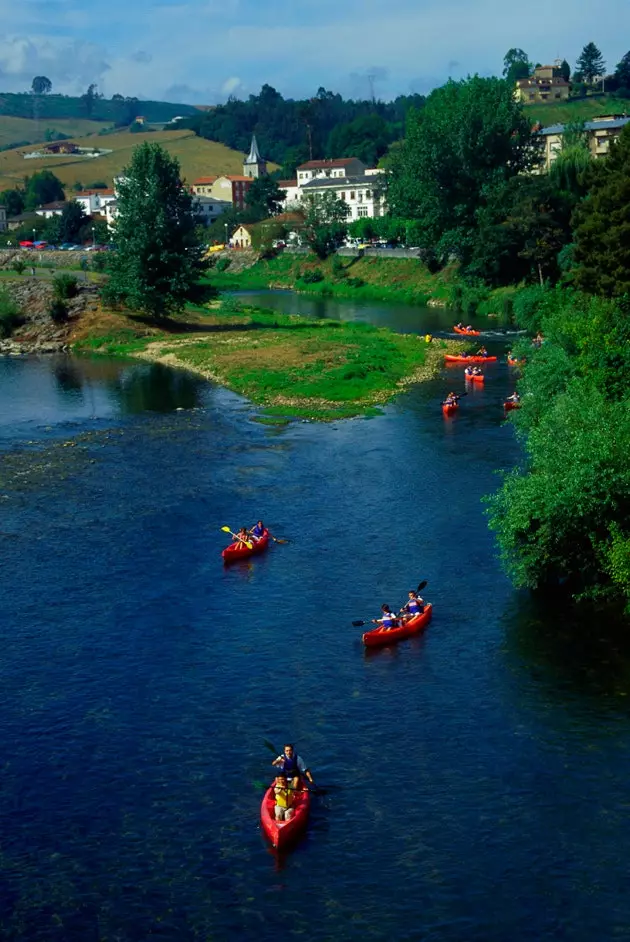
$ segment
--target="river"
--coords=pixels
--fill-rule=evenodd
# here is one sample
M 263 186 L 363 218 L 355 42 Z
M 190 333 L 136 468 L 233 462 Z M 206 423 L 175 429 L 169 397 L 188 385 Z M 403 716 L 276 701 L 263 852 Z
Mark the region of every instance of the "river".
M 297 423 L 281 430 L 260 425 L 249 402 L 181 371 L 109 359 L 0 359 L 1 724 L 0 938 L 14 942 L 115 942 L 299 939 L 499 942 L 561 938 L 573 942 L 630 938 L 626 861 L 630 847 L 627 782 L 630 763 L 629 658 L 608 625 L 579 627 L 514 590 L 501 571 L 480 499 L 498 485 L 497 469 L 514 467 L 520 452 L 500 404 L 514 383 L 505 365 L 489 365 L 485 389 L 471 391 L 454 419 L 444 420 L 438 403 L 447 387 L 463 388 L 460 368 L 404 394 L 379 417 L 321 425 Z M 338 787 L 315 801 L 308 834 L 290 855 L 278 861 L 267 848 L 259 827 L 260 786 L 272 773 L 264 740 L 295 741 L 321 784 Z M 367 655 L 351 620 L 375 616 L 382 600 L 397 605 L 424 578 L 435 616 L 424 637 Z M 277 536 L 292 539 L 251 562 L 222 568 L 223 526 L 249 524 L 262 515 Z M 379 305 L 371 319 L 405 329 L 398 308 Z M 416 313 L 415 330 L 433 329 L 434 312 Z

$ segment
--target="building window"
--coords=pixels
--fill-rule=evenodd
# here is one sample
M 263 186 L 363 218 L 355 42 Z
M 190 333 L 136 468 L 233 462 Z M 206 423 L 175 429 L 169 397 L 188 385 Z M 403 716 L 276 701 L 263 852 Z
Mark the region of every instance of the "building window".
M 350 199 L 353 200 L 355 199 L 355 191 L 351 191 L 350 194 Z
M 368 207 L 363 205 L 357 207 L 357 217 L 367 217 L 368 215 Z
M 367 190 L 365 194 L 366 199 L 368 199 L 368 200 L 372 198 L 372 194 L 370 190 Z
M 345 192 L 341 192 L 340 195 L 340 199 L 343 201 L 345 201 L 346 196 Z

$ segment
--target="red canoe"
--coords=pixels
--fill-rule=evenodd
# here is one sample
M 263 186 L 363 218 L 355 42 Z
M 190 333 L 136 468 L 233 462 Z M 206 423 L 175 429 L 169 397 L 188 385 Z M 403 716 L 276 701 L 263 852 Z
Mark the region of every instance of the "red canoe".
M 463 335 L 474 336 L 480 336 L 481 331 L 475 330 L 468 330 L 461 328 L 455 325 L 453 329 L 456 333 Z
M 305 828 L 308 820 L 310 805 L 310 792 L 306 789 L 294 792 L 294 814 L 288 821 L 276 821 L 274 812 L 275 800 L 272 784 L 266 791 L 261 804 L 261 821 L 263 829 L 274 848 L 281 850 L 285 848 L 298 838 Z
M 465 379 L 472 382 L 483 383 L 485 379 L 484 374 L 465 374 Z
M 459 408 L 459 403 L 454 403 L 450 404 L 442 403 L 442 410 L 444 415 L 447 416 L 453 415 Z
M 504 401 L 504 407 L 505 411 L 509 411 L 520 408 L 520 402 L 508 401 Z
M 507 360 L 508 365 L 513 366 L 521 366 L 525 364 L 525 360 L 520 360 L 512 357 L 508 357 Z
M 234 543 L 224 549 L 222 555 L 225 563 L 249 557 L 262 552 L 267 548 L 269 540 L 269 535 L 267 530 L 265 530 L 262 537 L 258 541 L 252 540 L 251 547 Z
M 483 363 L 492 362 L 497 360 L 497 356 L 488 356 L 484 357 L 475 355 L 466 357 L 459 355 L 445 355 L 445 363 L 462 363 L 466 364 L 473 363 Z
M 425 607 L 425 611 L 411 619 L 403 626 L 386 631 L 381 628 L 375 629 L 364 633 L 362 637 L 363 643 L 368 647 L 374 647 L 387 645 L 399 641 L 417 634 L 426 628 L 432 617 L 432 604 L 428 603 Z

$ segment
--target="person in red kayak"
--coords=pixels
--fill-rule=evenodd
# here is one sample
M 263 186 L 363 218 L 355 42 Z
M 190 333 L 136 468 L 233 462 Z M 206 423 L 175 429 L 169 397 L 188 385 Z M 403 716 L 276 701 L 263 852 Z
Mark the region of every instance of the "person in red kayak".
M 381 624 L 382 630 L 385 631 L 391 630 L 398 627 L 398 619 L 387 604 L 383 603 L 381 609 L 382 614 L 380 618 L 371 620 L 376 624 Z
M 246 527 L 241 527 L 237 533 L 235 537 L 235 542 L 238 548 L 242 548 L 242 547 L 251 543 Z
M 257 541 L 261 539 L 266 529 L 262 520 L 260 520 L 249 530 L 249 534 Z
M 294 813 L 292 806 L 293 800 L 292 790 L 289 789 L 287 778 L 285 774 L 279 774 L 276 778 L 274 784 L 274 796 L 275 800 L 274 813 L 276 821 L 290 820 Z
M 425 603 L 423 599 L 419 596 L 417 592 L 410 590 L 408 594 L 408 599 L 404 606 L 401 609 L 399 614 L 402 616 L 403 622 L 408 621 L 411 619 L 424 612 Z
M 297 789 L 301 787 L 302 778 L 305 778 L 310 784 L 314 785 L 314 781 L 311 773 L 304 761 L 295 751 L 293 744 L 285 744 L 282 755 L 278 756 L 272 763 L 273 766 L 279 767 L 287 778 L 291 779 L 292 788 Z
M 484 358 L 488 356 L 488 352 L 484 345 L 480 347 L 476 354 L 476 356 L 484 357 Z
M 461 397 L 456 394 L 455 392 L 451 391 L 447 395 L 444 401 L 443 400 L 443 405 L 456 405 Z
M 506 401 L 511 402 L 516 404 L 520 403 L 520 395 L 515 391 L 512 395 L 508 396 Z

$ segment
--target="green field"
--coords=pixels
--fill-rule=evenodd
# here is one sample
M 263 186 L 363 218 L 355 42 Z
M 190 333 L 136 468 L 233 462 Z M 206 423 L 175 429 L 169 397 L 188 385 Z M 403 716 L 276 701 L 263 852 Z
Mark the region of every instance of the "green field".
M 184 178 L 190 182 L 201 175 L 242 174 L 243 155 L 221 144 L 197 137 L 191 130 L 142 133 L 119 132 L 102 136 L 72 139 L 80 146 L 103 148 L 113 152 L 94 159 L 63 155 L 24 160 L 24 154 L 33 148 L 22 148 L 0 152 L 0 190 L 21 184 L 24 176 L 45 169 L 52 170 L 67 188 L 79 182 L 86 186 L 95 181 L 102 181 L 111 185 L 115 176 L 129 163 L 133 149 L 143 141 L 158 142 L 179 160 Z M 269 170 L 276 169 L 276 165 L 270 163 Z
M 540 122 L 545 126 L 556 124 L 590 120 L 600 115 L 621 114 L 630 107 L 630 102 L 607 95 L 601 95 L 559 103 L 542 103 L 528 104 L 524 106 L 525 113 L 532 118 L 532 123 Z
M 48 123 L 62 119 L 84 119 L 88 117 L 85 105 L 80 97 L 51 94 L 35 96 L 28 93 L 0 93 L 0 115 L 4 115 L 23 118 L 34 118 L 34 108 L 40 119 Z M 198 111 L 194 106 L 174 103 L 142 100 L 139 104 L 138 113 L 142 114 L 149 123 L 164 123 L 177 116 L 195 115 Z M 90 117 L 95 121 L 113 124 L 127 112 L 126 102 L 114 101 L 103 98 L 94 99 Z
M 38 120 L 0 115 L 0 147 L 26 142 L 32 143 L 44 141 L 47 130 L 55 131 L 70 137 L 81 136 L 98 133 L 106 124 L 85 119 L 42 119 Z

